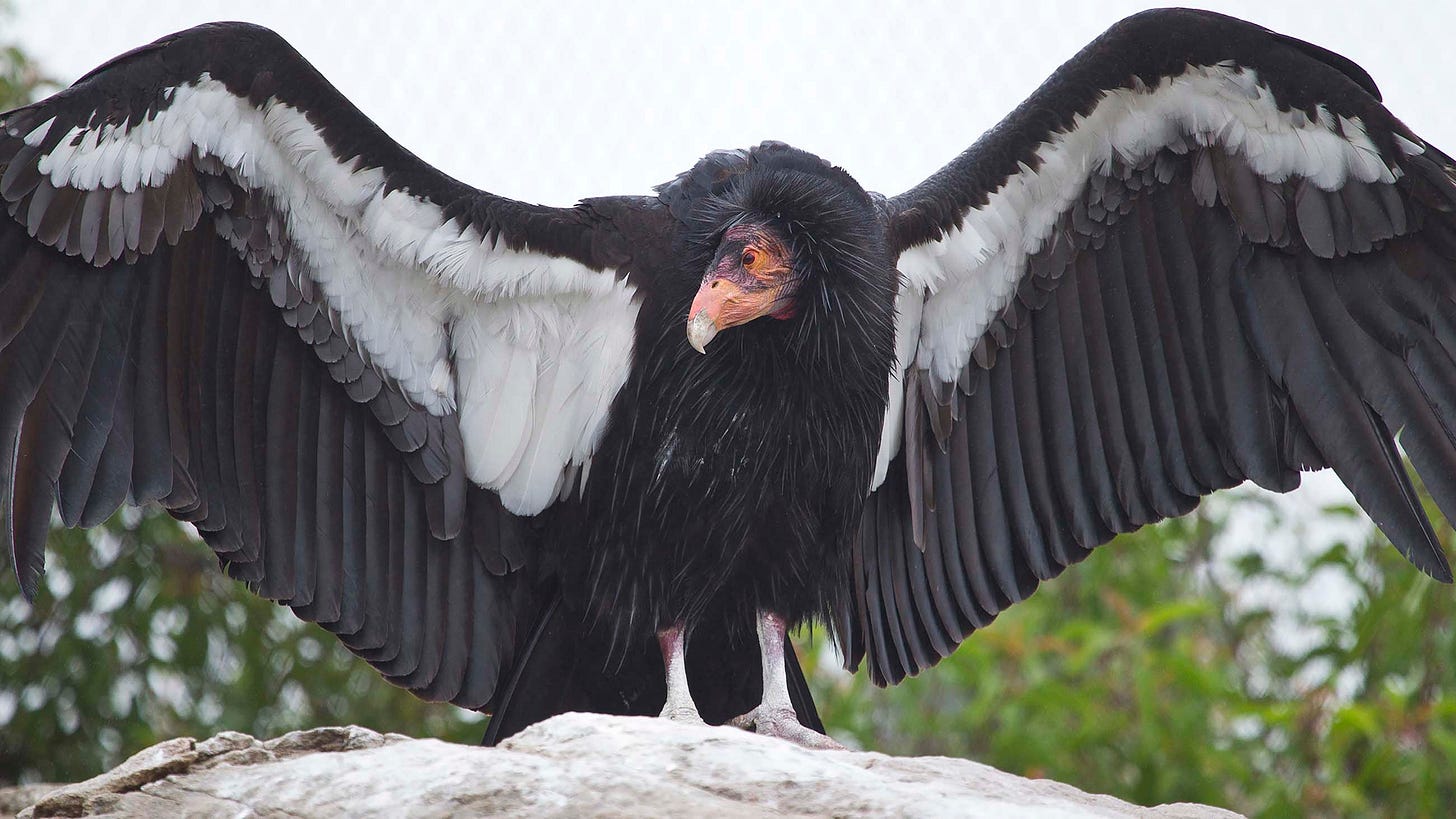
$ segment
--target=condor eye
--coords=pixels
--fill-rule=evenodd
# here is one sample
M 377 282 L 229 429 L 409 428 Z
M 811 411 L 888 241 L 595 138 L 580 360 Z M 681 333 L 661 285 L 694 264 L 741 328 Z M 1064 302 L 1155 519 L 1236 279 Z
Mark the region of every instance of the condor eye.
M 758 255 L 753 249 L 745 249 L 741 257 L 741 265 L 746 268 L 750 268 L 758 261 Z

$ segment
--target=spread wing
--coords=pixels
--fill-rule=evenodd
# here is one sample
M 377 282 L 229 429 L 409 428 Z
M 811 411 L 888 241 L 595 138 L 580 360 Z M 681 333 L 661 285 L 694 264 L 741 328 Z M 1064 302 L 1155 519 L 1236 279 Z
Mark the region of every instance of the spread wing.
M 971 632 L 1118 533 L 1192 510 L 1204 494 L 1248 480 L 1280 492 L 1297 486 L 1301 470 L 1332 468 L 1394 544 L 1422 571 L 1447 582 L 1452 575 L 1402 464 L 1395 435 L 1448 518 L 1456 510 L 1456 167 L 1383 108 L 1375 85 L 1357 65 L 1324 50 L 1221 15 L 1168 9 L 1120 22 L 1067 63 L 1007 119 L 929 180 L 888 202 L 891 235 L 901 254 L 900 340 L 903 378 L 894 381 L 879 476 L 862 524 L 853 607 L 845 623 L 851 666 L 867 655 L 874 680 L 892 683 L 938 662 Z
M 528 559 L 522 515 L 540 512 L 584 471 L 611 402 L 630 365 L 636 311 L 619 224 L 649 203 L 630 199 L 597 200 L 569 209 L 531 206 L 485 193 L 439 173 L 389 139 L 275 33 L 230 22 L 185 31 L 116 58 L 54 97 L 0 118 L 0 343 L 0 547 L 10 554 L 26 595 L 36 587 L 53 506 L 67 526 L 98 525 L 123 503 L 154 503 L 197 526 L 234 576 L 332 631 L 391 680 L 426 698 L 488 708 L 510 654 L 522 585 L 514 577 Z

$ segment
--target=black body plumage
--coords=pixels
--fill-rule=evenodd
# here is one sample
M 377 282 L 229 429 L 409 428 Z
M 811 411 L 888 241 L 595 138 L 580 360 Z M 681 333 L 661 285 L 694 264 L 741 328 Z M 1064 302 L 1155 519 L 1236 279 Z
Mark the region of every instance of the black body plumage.
M 846 604 L 851 543 L 876 458 L 894 349 L 894 301 L 899 281 L 884 242 L 875 203 L 846 173 L 803 151 L 766 143 L 721 168 L 718 154 L 661 191 L 664 199 L 686 215 L 664 267 L 633 272 L 646 282 L 633 367 L 593 463 L 594 478 L 560 526 L 573 531 L 552 539 L 566 546 L 567 599 L 584 606 L 588 620 L 606 620 L 614 639 L 642 639 L 667 623 L 697 621 L 708 610 L 751 635 L 754 610 L 772 608 L 797 621 L 829 615 Z M 694 292 L 726 229 L 745 221 L 762 221 L 784 232 L 805 279 L 796 316 L 756 321 L 723 335 L 704 356 L 684 344 L 681 331 Z M 686 183 L 711 166 L 718 172 L 711 185 L 691 190 Z

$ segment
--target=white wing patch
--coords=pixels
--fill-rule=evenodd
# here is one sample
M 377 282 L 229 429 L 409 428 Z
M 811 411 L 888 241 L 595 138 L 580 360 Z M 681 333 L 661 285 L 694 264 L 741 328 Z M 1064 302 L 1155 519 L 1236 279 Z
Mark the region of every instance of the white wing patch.
M 165 90 L 171 104 L 141 123 L 72 129 L 36 165 L 55 187 L 134 190 L 160 186 L 195 156 L 215 157 L 245 186 L 265 191 L 286 215 L 291 250 L 346 325 L 345 331 L 372 365 L 395 380 L 414 401 L 438 416 L 458 410 L 470 478 L 499 492 L 513 513 L 535 514 L 551 503 L 565 478 L 588 460 L 605 424 L 607 409 L 629 370 L 637 308 L 632 289 L 609 271 L 593 271 L 571 260 L 512 250 L 456 219 L 447 220 L 439 205 L 404 190 L 386 191 L 384 170 L 337 159 L 305 113 L 274 98 L 257 108 L 205 74 L 195 82 Z M 40 145 L 55 122 L 52 118 L 23 137 L 27 145 Z
M 632 288 L 619 283 L 605 294 L 528 298 L 481 304 L 460 319 L 452 335 L 459 374 L 460 417 L 469 477 L 477 483 L 497 490 L 507 508 L 520 514 L 541 510 L 563 491 L 562 483 L 572 467 L 584 465 L 596 448 L 610 404 L 629 372 L 637 309 Z
M 896 301 L 896 364 L 890 371 L 888 385 L 889 398 L 884 419 L 876 466 L 869 489 L 871 493 L 883 483 L 891 462 L 899 452 L 905 399 L 904 375 L 914 358 L 920 331 L 923 300 L 922 291 L 909 283 L 908 276 L 902 279 Z
M 1194 147 L 1218 145 L 1246 160 L 1257 174 L 1277 183 L 1297 175 L 1328 191 L 1341 187 L 1350 176 L 1365 182 L 1393 182 L 1400 171 L 1386 164 L 1358 119 L 1335 116 L 1321 106 L 1313 120 L 1298 109 L 1282 111 L 1254 71 L 1228 63 L 1192 68 L 1151 88 L 1144 86 L 1107 92 L 1089 115 L 1077 117 L 1072 130 L 1057 133 L 1037 148 L 1039 167 L 1034 171 L 1025 165 L 990 195 L 987 204 L 968 210 L 963 225 L 935 242 L 909 249 L 900 256 L 899 269 L 913 287 L 926 294 L 916 364 L 943 381 L 954 381 L 981 335 L 1014 295 L 1029 256 L 1039 251 L 1060 215 L 1080 196 L 1090 175 L 1106 168 L 1115 158 L 1134 165 L 1165 149 L 1183 153 Z

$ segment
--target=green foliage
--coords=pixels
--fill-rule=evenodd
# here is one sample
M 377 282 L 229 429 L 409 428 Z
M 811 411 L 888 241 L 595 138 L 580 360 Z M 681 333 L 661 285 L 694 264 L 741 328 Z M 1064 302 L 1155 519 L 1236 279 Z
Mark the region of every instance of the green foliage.
M 32 66 L 17 46 L 0 47 L 0 110 L 8 110 L 24 103 L 33 97 L 35 90 L 50 85 Z
M 44 75 L 18 46 L 0 44 L 0 111 L 5 111 L 24 104 L 36 98 L 44 91 L 55 87 L 56 83 Z M 13 15 L 9 2 L 0 2 L 0 22 L 6 21 Z
M 1139 802 L 1204 801 L 1263 816 L 1346 815 L 1435 816 L 1456 797 L 1456 596 L 1420 575 L 1382 540 L 1336 545 L 1291 568 L 1279 568 L 1255 552 L 1215 559 L 1213 545 L 1227 529 L 1223 514 L 1208 512 L 1123 537 L 1004 615 L 933 671 L 887 691 L 812 665 L 830 660 L 828 651 L 807 653 L 822 713 L 834 734 L 887 753 L 960 755 L 1026 775 L 1050 777 Z M 332 637 L 222 576 L 209 552 L 167 517 L 129 512 L 93 532 L 55 531 L 46 580 L 33 609 L 20 600 L 12 574 L 0 577 L 0 781 L 85 777 L 162 738 L 236 729 L 264 736 L 318 724 L 354 723 L 471 743 L 482 733 L 478 715 L 418 702 L 348 655 Z M 1332 586 L 1339 604 L 1306 610 L 1290 600 Z
M 483 716 L 449 706 L 427 704 L 388 684 L 320 627 L 300 622 L 287 609 L 257 597 L 219 571 L 216 559 L 181 526 L 164 515 L 128 510 L 93 531 L 55 530 L 50 539 L 47 573 L 33 608 L 21 600 L 13 572 L 0 571 L 0 781 L 66 781 L 89 777 L 150 744 L 178 735 L 207 736 L 227 728 L 265 736 L 318 725 L 351 724 L 465 742 L 478 742 L 483 730 Z
M 1122 537 L 999 618 L 931 672 L 886 691 L 874 691 L 863 676 L 820 688 L 817 695 L 826 723 L 870 748 L 890 753 L 964 756 L 1023 775 L 1053 778 L 1148 805 L 1179 801 L 1208 802 L 1260 816 L 1356 815 L 1433 816 L 1456 800 L 1456 595 L 1417 572 L 1380 536 L 1353 547 L 1341 542 L 1293 569 L 1275 568 L 1253 551 L 1235 560 L 1213 559 L 1211 545 L 1225 526 L 1225 518 L 1206 512 Z M 1333 616 L 1293 604 L 1326 587 L 1341 599 Z M 1440 530 L 1449 552 L 1456 542 L 1448 528 Z M 1338 507 L 1324 516 L 1345 516 Z

